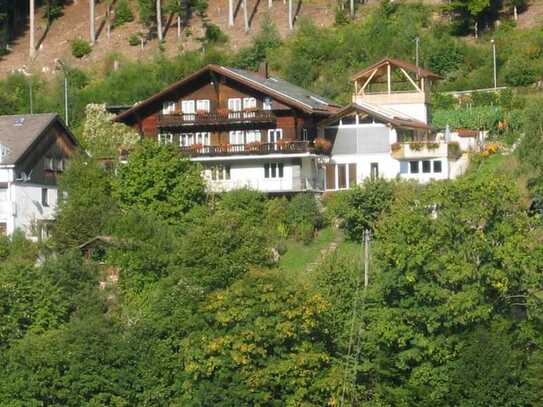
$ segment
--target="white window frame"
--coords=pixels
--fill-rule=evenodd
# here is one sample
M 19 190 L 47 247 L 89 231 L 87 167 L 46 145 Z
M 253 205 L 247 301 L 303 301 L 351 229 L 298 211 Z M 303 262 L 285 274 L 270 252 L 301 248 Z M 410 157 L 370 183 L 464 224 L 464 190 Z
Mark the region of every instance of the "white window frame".
M 50 157 L 48 157 L 44 159 L 44 164 L 45 170 L 53 171 L 55 170 L 54 163 L 54 159 Z
M 245 142 L 248 144 L 254 142 L 261 142 L 261 131 L 259 130 L 249 130 L 245 132 Z
M 245 143 L 245 132 L 241 130 L 235 130 L 229 132 L 229 144 L 236 145 L 244 145 Z
M 231 170 L 229 165 L 217 165 L 212 167 L 211 168 L 211 177 L 212 181 L 227 181 L 231 179 L 230 170 Z
M 194 114 L 196 113 L 195 106 L 195 101 L 193 100 L 182 100 L 181 103 L 181 110 L 183 114 Z
M 196 112 L 201 111 L 210 112 L 210 100 L 208 99 L 201 99 L 196 101 Z
M 273 104 L 273 99 L 270 97 L 264 97 L 263 102 L 263 110 L 272 110 Z
M 193 138 L 194 144 L 201 144 L 204 146 L 209 146 L 210 144 L 210 133 L 208 132 L 195 132 Z
M 283 129 L 269 129 L 268 132 L 268 139 L 267 137 L 268 143 L 273 143 L 274 145 L 278 141 L 283 139 Z M 274 134 L 275 136 L 273 142 L 272 139 L 272 134 Z M 276 135 L 278 134 L 279 134 L 279 137 L 277 139 Z
M 242 110 L 242 99 L 240 98 L 229 98 L 228 101 L 228 110 L 233 112 L 237 112 Z
M 158 137 L 158 141 L 160 145 L 164 145 L 173 143 L 173 134 L 171 133 L 159 133 L 157 137 Z
M 48 188 L 42 188 L 41 191 L 41 203 L 43 207 L 49 207 L 49 192 Z
M 257 102 L 256 98 L 252 97 L 246 97 L 244 98 L 243 99 L 243 109 L 254 108 L 258 107 L 257 106 Z
M 284 172 L 285 168 L 284 163 L 273 162 L 269 162 L 264 164 L 263 168 L 264 172 L 264 178 L 267 179 L 280 179 L 284 178 Z M 268 176 L 266 176 L 266 166 L 268 166 Z
M 165 115 L 171 114 L 175 113 L 175 112 L 177 105 L 175 101 L 164 101 L 162 107 L 162 113 Z

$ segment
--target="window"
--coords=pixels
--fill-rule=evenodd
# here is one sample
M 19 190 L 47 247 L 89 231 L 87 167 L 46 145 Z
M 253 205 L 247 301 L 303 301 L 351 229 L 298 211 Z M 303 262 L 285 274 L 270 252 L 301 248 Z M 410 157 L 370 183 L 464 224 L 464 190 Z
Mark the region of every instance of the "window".
M 199 133 L 195 133 L 194 139 L 194 143 L 196 144 L 200 144 L 206 146 L 208 146 L 210 143 L 210 133 L 206 132 L 197 132 Z
M 241 145 L 245 144 L 245 138 L 244 131 L 236 130 L 238 131 L 230 131 L 229 136 L 229 143 L 235 145 Z
M 195 101 L 193 100 L 183 100 L 181 103 L 181 109 L 184 114 L 194 114 L 195 112 Z
M 284 174 L 283 163 L 270 163 L 264 165 L 264 172 L 265 178 L 283 178 Z
M 243 98 L 243 108 L 246 109 L 251 108 L 255 108 L 257 107 L 256 98 L 252 97 L 245 97 L 247 98 Z
M 65 167 L 65 163 L 64 159 L 57 159 L 55 163 L 56 165 L 56 170 L 60 172 L 64 171 Z
M 409 163 L 410 173 L 415 174 L 419 173 L 419 162 L 417 161 L 410 161 Z
M 158 138 L 159 144 L 163 145 L 172 143 L 173 141 L 173 134 L 169 133 L 164 133 L 166 134 L 158 134 Z
M 8 188 L 6 187 L 0 187 L 0 201 L 7 201 L 8 199 Z
M 270 97 L 264 97 L 263 104 L 263 110 L 272 110 L 272 98 Z
M 371 179 L 375 179 L 379 178 L 379 167 L 378 163 L 371 163 L 370 168 L 370 175 Z
M 355 163 L 353 163 L 348 165 L 349 175 L 349 187 L 352 187 L 356 185 L 357 169 L 357 164 Z
M 431 171 L 431 161 L 427 160 L 423 160 L 425 161 L 422 161 L 422 172 L 425 173 L 430 173 Z
M 46 188 L 42 188 L 41 191 L 41 203 L 43 207 L 47 207 L 49 206 L 48 199 L 48 189 Z
M 211 168 L 211 172 L 212 180 L 215 181 L 230 180 L 230 166 L 218 165 Z
M 340 120 L 340 124 L 343 125 L 352 125 L 356 124 L 356 115 L 349 115 L 351 116 L 346 116 L 341 119 Z
M 246 132 L 246 143 L 259 142 L 261 141 L 261 132 L 258 130 L 250 130 Z
M 210 100 L 197 100 L 196 105 L 196 111 L 199 112 L 203 111 L 204 112 L 209 112 L 210 110 Z
M 233 111 L 241 111 L 242 109 L 242 102 L 241 98 L 229 98 L 228 101 L 228 110 Z
M 44 169 L 46 170 L 53 171 L 55 170 L 54 163 L 54 159 L 52 158 L 45 158 L 44 163 Z
M 436 173 L 441 173 L 442 171 L 442 162 L 439 160 L 435 161 L 433 161 L 433 172 Z
M 272 129 L 268 130 L 268 142 L 274 144 L 276 143 L 283 138 L 283 130 L 281 129 Z
M 167 102 L 163 102 L 162 113 L 166 115 L 175 113 L 176 107 L 176 102 L 172 101 L 165 101 Z
M 338 164 L 337 166 L 338 180 L 338 189 L 343 189 L 347 188 L 347 182 L 346 165 L 344 164 Z
M 325 187 L 327 190 L 331 190 L 335 189 L 335 182 L 336 166 L 332 164 L 326 164 L 325 169 L 326 176 L 325 177 L 326 184 Z
M 303 128 L 302 131 L 302 140 L 304 141 L 308 141 L 309 137 L 308 134 L 308 130 L 307 128 Z

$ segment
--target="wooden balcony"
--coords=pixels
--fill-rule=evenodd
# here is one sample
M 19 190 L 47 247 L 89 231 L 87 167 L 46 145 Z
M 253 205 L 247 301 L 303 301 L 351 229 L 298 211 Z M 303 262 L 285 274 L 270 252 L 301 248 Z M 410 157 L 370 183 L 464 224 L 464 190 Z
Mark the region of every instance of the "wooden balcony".
M 210 146 L 196 145 L 181 148 L 182 153 L 191 157 L 204 156 L 219 156 L 242 155 L 248 156 L 253 155 L 282 154 L 290 154 L 311 153 L 320 154 L 321 152 L 313 147 L 309 141 L 286 141 L 279 143 L 267 143 L 257 142 L 246 144 L 231 144 Z
M 176 128 L 188 126 L 209 126 L 234 124 L 257 123 L 276 123 L 276 117 L 271 111 L 258 110 L 254 111 L 222 111 L 185 114 L 187 113 L 160 114 L 158 118 L 158 127 L 163 128 Z

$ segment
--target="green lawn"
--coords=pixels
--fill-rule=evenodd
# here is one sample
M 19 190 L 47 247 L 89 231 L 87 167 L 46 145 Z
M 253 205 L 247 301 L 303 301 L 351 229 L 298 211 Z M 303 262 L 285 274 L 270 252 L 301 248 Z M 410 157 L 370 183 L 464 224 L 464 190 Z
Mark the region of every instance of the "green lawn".
M 327 227 L 320 231 L 314 241 L 307 245 L 293 240 L 286 241 L 287 251 L 280 259 L 278 267 L 287 273 L 288 276 L 297 278 L 302 273 L 306 270 L 307 266 L 311 263 L 319 261 L 321 256 L 321 251 L 330 245 L 330 244 L 335 238 L 340 236 L 341 232 L 331 227 Z

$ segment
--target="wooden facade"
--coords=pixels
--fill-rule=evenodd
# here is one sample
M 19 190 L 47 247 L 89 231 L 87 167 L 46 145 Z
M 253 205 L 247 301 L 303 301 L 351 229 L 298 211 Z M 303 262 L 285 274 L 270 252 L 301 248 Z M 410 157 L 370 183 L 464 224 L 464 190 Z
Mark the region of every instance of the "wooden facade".
M 134 127 L 144 137 L 175 144 L 185 148 L 194 145 L 212 147 L 206 150 L 221 151 L 218 147 L 222 147 L 228 153 L 228 146 L 236 145 L 232 152 L 244 145 L 260 143 L 265 144 L 275 144 L 279 140 L 295 142 L 310 142 L 317 137 L 317 123 L 332 113 L 333 109 L 312 109 L 292 97 L 272 91 L 268 92 L 264 87 L 245 79 L 224 74 L 218 69 L 211 66 L 174 85 L 118 116 L 116 120 Z M 251 132 L 251 136 L 236 137 L 235 132 Z M 235 100 L 239 101 L 237 107 L 233 109 Z M 199 109 L 200 105 L 206 106 L 204 110 Z M 244 152 L 252 151 L 241 147 Z M 186 106 L 191 106 L 192 110 L 188 111 Z M 190 136 L 190 142 L 184 138 Z M 251 106 L 247 108 L 248 100 Z

